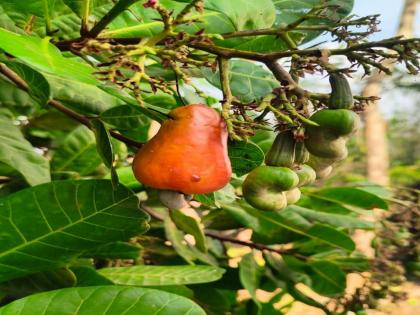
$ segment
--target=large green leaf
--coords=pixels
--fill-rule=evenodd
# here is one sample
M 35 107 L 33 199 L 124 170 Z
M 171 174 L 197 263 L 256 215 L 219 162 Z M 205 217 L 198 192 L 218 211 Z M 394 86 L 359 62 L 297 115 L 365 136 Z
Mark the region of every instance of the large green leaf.
M 137 266 L 127 267 L 105 268 L 99 270 L 100 273 L 117 284 L 124 285 L 147 286 L 164 286 L 173 285 L 192 284 L 212 282 L 218 280 L 222 277 L 224 270 L 220 268 L 211 266 L 192 266 L 188 265 L 186 266 Z
M 24 62 L 40 71 L 85 83 L 94 85 L 98 82 L 93 75 L 93 68 L 72 59 L 66 58 L 60 52 L 57 47 L 50 43 L 48 38 L 41 39 L 36 37 L 18 34 L 10 32 L 4 29 L 0 28 L 0 48 Z
M 228 152 L 230 160 L 232 164 L 232 169 L 235 174 L 240 177 L 248 173 L 255 168 L 263 163 L 264 159 L 264 154 L 260 148 L 256 145 L 251 142 L 230 142 L 228 146 Z
M 362 209 L 370 210 L 376 208 L 384 209 L 388 209 L 387 203 L 381 198 L 371 193 L 361 189 L 345 187 L 339 187 L 337 188 L 325 188 L 309 194 L 312 197 L 338 203 L 339 204 L 346 206 L 346 205 L 356 207 Z
M 298 235 L 310 238 L 320 242 L 325 245 L 350 251 L 354 249 L 354 244 L 349 236 L 331 227 L 319 224 L 313 225 L 298 214 L 290 210 L 286 209 L 280 212 L 265 212 L 257 210 L 242 202 L 234 204 L 223 205 L 223 209 L 225 210 L 241 223 L 255 232 L 264 235 L 276 235 L 277 230 L 282 229 L 292 232 Z
M 272 92 L 273 89 L 279 86 L 278 81 L 273 77 L 272 73 L 261 65 L 254 62 L 243 60 L 232 60 L 230 63 L 230 75 L 229 77 L 232 94 L 244 103 L 250 103 L 261 99 Z M 204 67 L 202 71 L 207 80 L 212 84 L 221 89 L 219 70 L 214 72 L 210 69 Z
M 76 172 L 83 176 L 83 175 L 87 175 L 95 171 L 102 162 L 102 161 L 96 150 L 96 142 L 94 133 L 85 126 L 79 126 L 67 135 L 61 144 L 55 152 L 51 163 L 51 167 L 54 172 Z
M 205 315 L 205 312 L 197 305 L 193 302 L 183 297 L 174 294 L 152 289 L 138 288 L 119 286 L 99 286 L 93 287 L 71 288 L 47 292 L 34 295 L 16 301 L 0 308 L 0 315 L 10 315 L 19 313 L 21 315 L 34 315 L 34 310 L 41 311 L 43 315 L 71 315 L 93 314 L 98 315 L 113 314 L 136 315 L 134 314 L 151 315 Z
M 51 181 L 50 180 L 50 173 L 48 160 L 38 153 L 35 150 L 32 146 L 23 136 L 20 130 L 10 119 L 0 116 L 0 162 L 5 164 L 14 169 L 21 174 L 30 185 L 35 185 Z
M 132 192 L 121 185 L 114 191 L 109 180 L 84 180 L 82 181 L 57 181 L 23 190 L 7 196 L 0 199 L 0 216 L 2 231 L 0 238 L 0 281 L 11 279 L 39 271 L 43 271 L 63 266 L 76 257 L 84 252 L 89 251 L 101 245 L 116 241 L 126 241 L 131 237 L 147 230 L 147 215 L 138 209 L 138 199 Z

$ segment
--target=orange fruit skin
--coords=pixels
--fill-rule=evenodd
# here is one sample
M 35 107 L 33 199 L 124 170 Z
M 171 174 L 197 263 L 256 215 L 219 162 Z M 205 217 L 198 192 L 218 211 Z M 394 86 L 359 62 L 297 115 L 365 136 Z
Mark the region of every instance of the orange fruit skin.
M 187 194 L 203 194 L 216 191 L 224 187 L 229 181 L 232 173 L 231 166 L 227 151 L 227 142 L 228 134 L 225 122 L 218 112 L 205 105 L 199 104 L 193 104 L 176 108 L 169 113 L 170 118 L 164 122 L 156 135 L 137 152 L 133 164 L 134 174 L 139 181 L 145 185 L 154 188 L 178 191 Z

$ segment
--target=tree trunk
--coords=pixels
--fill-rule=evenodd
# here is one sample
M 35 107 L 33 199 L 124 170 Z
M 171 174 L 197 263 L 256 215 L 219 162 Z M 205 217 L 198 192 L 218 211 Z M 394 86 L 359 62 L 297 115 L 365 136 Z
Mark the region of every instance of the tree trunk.
M 367 175 L 369 181 L 382 185 L 389 185 L 389 180 L 388 172 L 389 168 L 389 159 L 388 144 L 386 134 L 386 124 L 383 116 L 379 109 L 378 102 L 376 102 L 367 108 L 364 115 L 365 121 L 365 136 L 367 152 Z M 404 6 L 400 21 L 399 27 L 397 32 L 397 36 L 412 37 L 413 33 L 417 0 L 406 0 Z M 371 77 L 362 93 L 365 96 L 379 96 L 382 88 L 381 82 L 386 77 L 381 73 Z M 394 66 L 389 64 L 389 67 Z

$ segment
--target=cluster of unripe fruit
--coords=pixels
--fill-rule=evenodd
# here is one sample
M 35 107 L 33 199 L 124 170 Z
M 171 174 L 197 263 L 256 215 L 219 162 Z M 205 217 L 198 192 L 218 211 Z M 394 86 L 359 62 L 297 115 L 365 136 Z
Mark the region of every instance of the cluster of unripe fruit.
M 242 187 L 243 195 L 246 201 L 257 209 L 268 211 L 278 211 L 290 204 L 296 203 L 300 198 L 300 187 L 311 184 L 318 178 L 324 178 L 331 173 L 333 164 L 347 157 L 346 141 L 359 128 L 360 122 L 358 115 L 349 109 L 353 106 L 353 99 L 349 85 L 345 77 L 339 73 L 330 73 L 330 79 L 332 90 L 328 108 L 317 111 L 309 119 L 318 125 L 306 125 L 303 137 L 296 137 L 295 131 L 290 130 L 279 133 L 265 158 L 265 165 L 256 168 L 247 175 Z M 138 151 L 133 163 L 134 174 L 140 182 L 147 186 L 164 191 L 172 191 L 184 194 L 204 194 L 216 191 L 222 188 L 229 182 L 232 172 L 227 150 L 227 140 L 228 136 L 225 122 L 217 111 L 201 104 L 193 104 L 174 109 L 169 114 L 169 119 L 163 123 L 157 135 L 153 138 Z
M 243 185 L 243 195 L 247 202 L 256 208 L 267 211 L 277 211 L 297 202 L 300 198 L 300 187 L 311 184 L 318 178 L 324 178 L 330 175 L 335 163 L 346 158 L 348 154 L 346 145 L 348 138 L 360 127 L 360 119 L 358 115 L 349 109 L 353 106 L 353 99 L 350 87 L 345 77 L 339 73 L 330 73 L 330 80 L 332 91 L 329 101 L 329 108 L 317 111 L 309 118 L 319 126 L 309 125 L 305 126 L 304 140 L 300 141 L 300 137 L 296 137 L 291 130 L 278 134 L 271 148 L 266 156 L 265 165 L 254 169 L 247 177 Z

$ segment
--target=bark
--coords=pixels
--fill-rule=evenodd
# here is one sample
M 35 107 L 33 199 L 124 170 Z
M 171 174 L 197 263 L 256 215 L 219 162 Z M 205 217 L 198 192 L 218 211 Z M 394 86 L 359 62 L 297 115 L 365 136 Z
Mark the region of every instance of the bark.
M 368 180 L 381 185 L 389 185 L 389 177 L 388 173 L 389 167 L 389 157 L 388 144 L 386 134 L 386 124 L 383 116 L 379 109 L 378 102 L 374 103 L 366 110 L 364 115 L 365 121 L 365 137 L 367 152 L 366 161 L 367 159 L 367 172 Z M 407 38 L 412 37 L 414 28 L 417 0 L 406 0 L 404 6 L 400 21 L 399 27 L 397 33 L 398 36 L 403 36 Z M 385 77 L 385 74 L 378 74 L 371 77 L 362 93 L 365 96 L 380 96 L 382 88 L 382 81 Z

